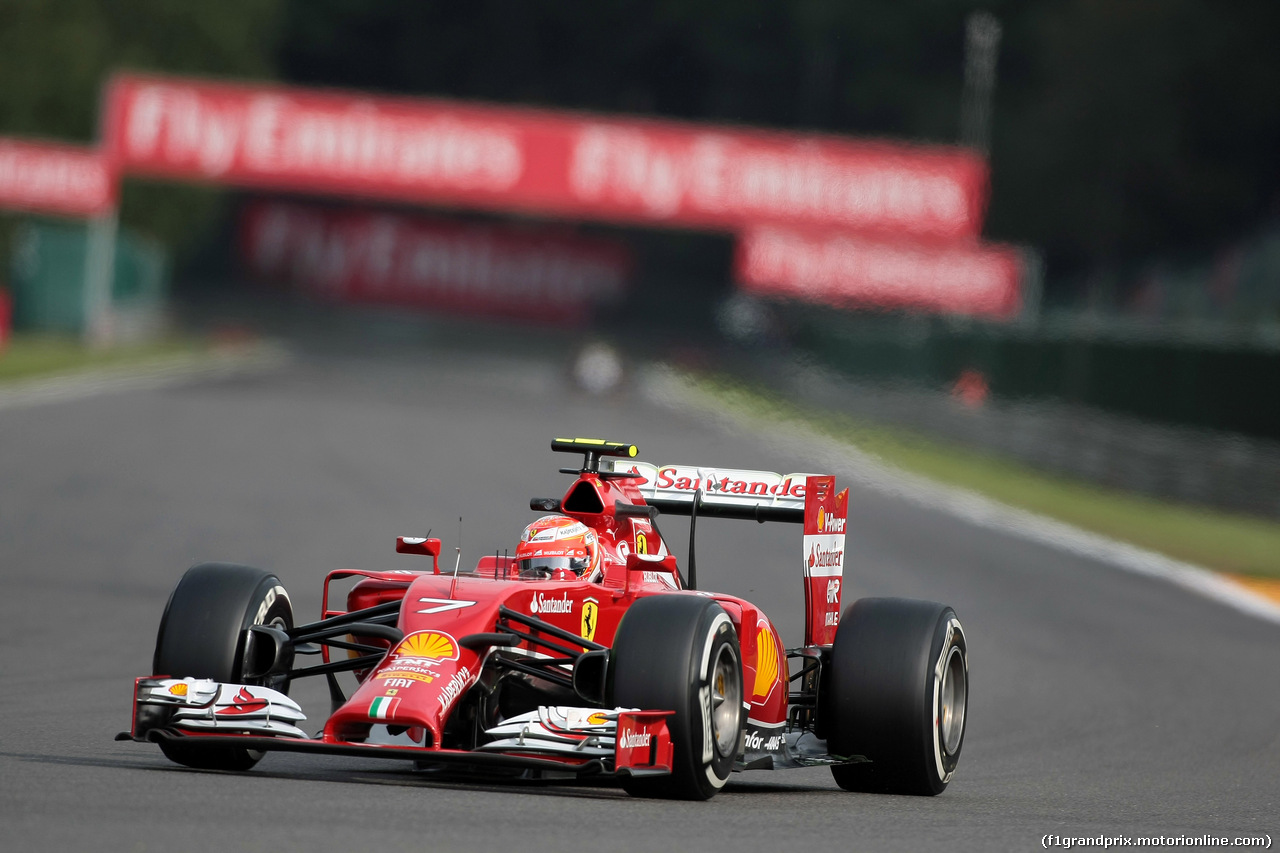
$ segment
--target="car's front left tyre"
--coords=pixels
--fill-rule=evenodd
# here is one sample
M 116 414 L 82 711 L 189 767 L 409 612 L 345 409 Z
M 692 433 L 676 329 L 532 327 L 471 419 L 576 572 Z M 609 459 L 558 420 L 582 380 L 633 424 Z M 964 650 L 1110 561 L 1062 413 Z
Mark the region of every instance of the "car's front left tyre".
M 153 673 L 176 678 L 205 678 L 224 683 L 252 683 L 287 692 L 288 679 L 280 676 L 245 681 L 243 673 L 252 656 L 254 639 L 248 629 L 253 625 L 265 625 L 283 629 L 293 628 L 293 610 L 287 593 L 276 575 L 253 567 L 224 563 L 206 563 L 190 567 L 171 594 L 160 623 L 153 661 Z M 201 769 L 248 770 L 262 757 L 262 753 L 238 747 L 214 747 L 185 744 L 179 739 L 159 742 L 164 755 L 178 763 Z

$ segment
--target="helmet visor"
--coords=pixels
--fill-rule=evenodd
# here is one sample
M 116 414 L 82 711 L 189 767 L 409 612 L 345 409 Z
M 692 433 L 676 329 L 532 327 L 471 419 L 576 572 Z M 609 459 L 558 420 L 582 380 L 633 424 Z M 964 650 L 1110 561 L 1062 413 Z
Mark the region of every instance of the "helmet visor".
M 590 560 L 586 557 L 568 557 L 564 556 L 552 557 L 537 556 L 517 561 L 516 565 L 520 577 L 526 579 L 544 579 L 551 578 L 556 569 L 564 569 L 572 572 L 580 576 L 588 566 Z

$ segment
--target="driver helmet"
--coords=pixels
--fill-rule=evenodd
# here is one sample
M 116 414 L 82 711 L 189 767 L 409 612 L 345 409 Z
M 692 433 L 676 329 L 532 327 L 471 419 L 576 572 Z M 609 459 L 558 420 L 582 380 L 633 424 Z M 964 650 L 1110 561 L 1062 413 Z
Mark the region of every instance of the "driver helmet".
M 598 580 L 601 564 L 601 556 L 596 532 L 577 520 L 563 515 L 547 515 L 526 526 L 515 554 L 516 568 L 521 578 L 532 579 Z

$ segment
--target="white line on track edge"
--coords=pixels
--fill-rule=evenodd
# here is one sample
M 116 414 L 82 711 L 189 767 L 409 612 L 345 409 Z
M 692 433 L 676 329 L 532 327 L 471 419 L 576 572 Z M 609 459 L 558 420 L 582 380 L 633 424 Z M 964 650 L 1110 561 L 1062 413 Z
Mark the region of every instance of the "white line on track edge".
M 692 384 L 670 367 L 655 364 L 642 372 L 641 391 L 650 402 L 688 414 L 693 414 L 725 431 L 748 434 L 757 441 L 766 441 L 775 449 L 815 460 L 831 470 L 838 470 L 864 486 L 932 510 L 943 512 L 979 527 L 999 531 L 1094 560 L 1122 570 L 1163 580 L 1262 620 L 1280 624 L 1280 605 L 1206 569 L 990 499 L 974 492 L 942 484 L 886 465 L 864 452 L 794 422 L 778 422 L 726 410 L 707 400 Z

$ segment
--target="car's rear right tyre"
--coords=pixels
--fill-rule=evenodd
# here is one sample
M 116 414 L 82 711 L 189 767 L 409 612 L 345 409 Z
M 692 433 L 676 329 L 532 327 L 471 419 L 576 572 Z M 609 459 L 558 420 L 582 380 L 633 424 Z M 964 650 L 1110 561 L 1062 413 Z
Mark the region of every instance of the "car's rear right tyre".
M 190 567 L 171 594 L 160 623 L 153 661 L 153 673 L 176 678 L 205 678 L 224 683 L 255 683 L 287 693 L 288 680 L 281 677 L 246 682 L 243 677 L 246 660 L 252 655 L 249 626 L 259 624 L 285 629 L 293 627 L 293 612 L 287 593 L 275 575 L 253 567 L 223 563 L 205 563 Z M 164 755 L 178 763 L 201 769 L 248 770 L 262 757 L 262 753 L 237 747 L 199 747 L 171 740 L 159 742 Z
M 676 711 L 667 721 L 674 751 L 671 776 L 625 777 L 622 784 L 627 793 L 638 796 L 704 800 L 716 794 L 727 781 L 740 747 L 744 721 L 742 668 L 737 634 L 727 614 L 718 603 L 699 595 L 656 595 L 636 601 L 621 620 L 610 655 L 606 692 L 614 706 Z
M 941 794 L 953 777 L 963 744 L 968 692 L 967 641 L 953 609 L 941 604 L 906 599 L 872 598 L 858 600 L 845 611 L 839 626 L 824 679 L 822 713 L 831 754 L 864 757 L 870 762 L 832 765 L 835 782 L 846 790 L 925 795 Z

